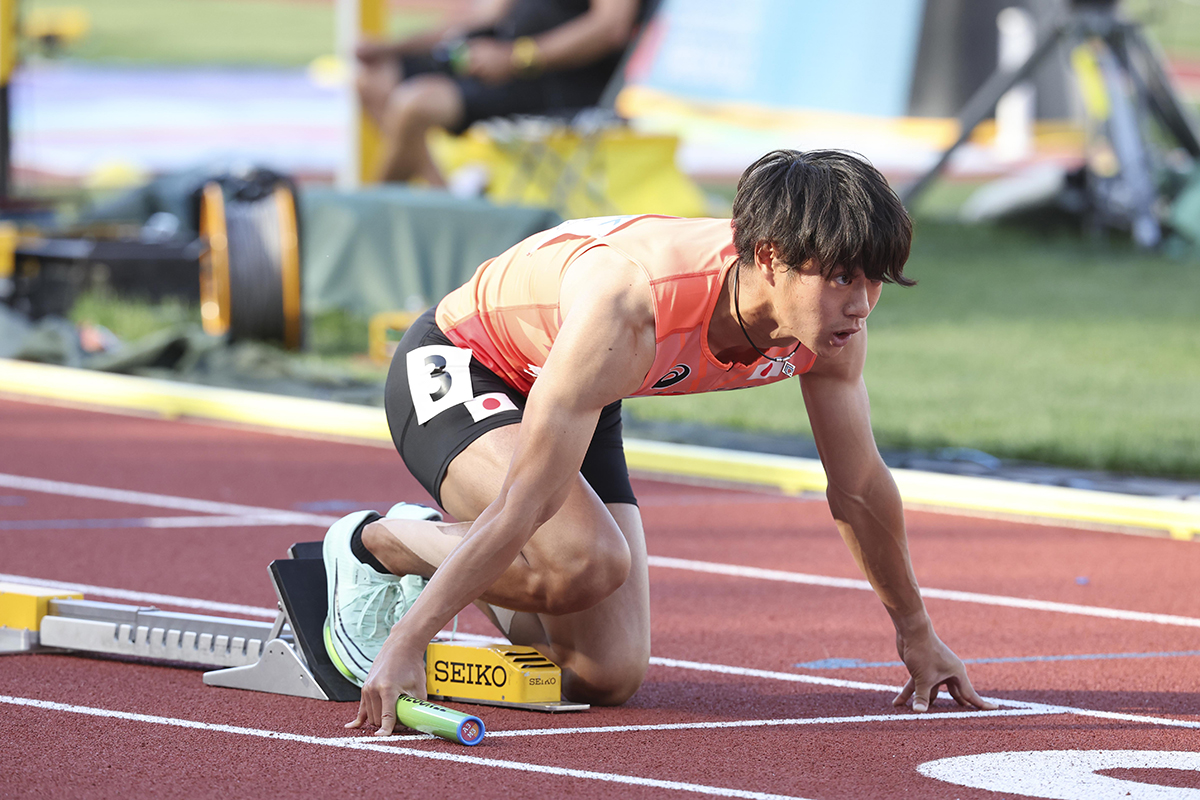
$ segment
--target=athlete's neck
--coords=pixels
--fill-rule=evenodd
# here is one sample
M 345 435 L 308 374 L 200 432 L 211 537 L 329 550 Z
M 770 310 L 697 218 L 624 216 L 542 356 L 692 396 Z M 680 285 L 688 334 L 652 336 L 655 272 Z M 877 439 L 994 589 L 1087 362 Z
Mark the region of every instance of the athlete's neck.
M 746 283 L 753 278 L 749 275 L 739 275 L 740 266 L 735 263 L 727 272 L 709 327 L 709 349 L 720 362 L 747 365 L 755 363 L 761 356 L 748 340 L 738 322 L 738 310 L 735 306 L 735 295 L 739 301 L 740 311 L 750 336 L 754 336 L 754 324 L 751 320 L 761 317 L 761 304 L 753 304 L 751 312 L 747 311 L 747 286 L 742 284 L 736 296 L 734 290 L 734 281 L 740 280 Z M 774 347 L 766 335 L 763 340 L 767 347 Z

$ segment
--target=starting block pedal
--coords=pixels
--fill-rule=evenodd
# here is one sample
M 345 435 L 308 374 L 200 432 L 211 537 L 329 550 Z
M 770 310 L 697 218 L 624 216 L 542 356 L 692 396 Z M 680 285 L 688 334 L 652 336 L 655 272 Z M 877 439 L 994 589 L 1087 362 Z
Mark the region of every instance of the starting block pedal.
M 14 584 L 0 584 L 0 654 L 59 650 L 122 655 L 217 668 L 204 673 L 204 684 L 335 701 L 358 701 L 361 690 L 341 675 L 326 653 L 323 636 L 327 597 L 321 542 L 295 543 L 289 550 L 290 558 L 273 561 L 268 567 L 280 610 L 274 622 L 161 611 L 157 608 L 89 601 L 81 593 Z M 472 645 L 436 639 L 426 651 L 427 693 L 433 699 L 551 712 L 587 710 L 589 705 L 561 701 L 561 670 L 531 647 L 504 644 Z

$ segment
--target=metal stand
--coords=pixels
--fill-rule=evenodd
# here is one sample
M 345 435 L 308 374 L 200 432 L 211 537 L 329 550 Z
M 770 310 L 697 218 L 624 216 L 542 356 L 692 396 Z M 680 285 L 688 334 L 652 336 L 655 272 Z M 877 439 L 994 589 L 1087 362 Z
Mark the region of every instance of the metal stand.
M 11 591 L 25 601 L 25 614 L 13 610 L 11 619 L 0 619 L 0 653 L 40 652 L 53 649 L 144 658 L 216 668 L 203 674 L 206 685 L 344 702 L 360 700 L 360 689 L 339 673 L 327 654 L 322 633 L 327 612 L 327 588 L 321 541 L 294 544 L 289 550 L 290 558 L 272 561 L 268 567 L 280 610 L 274 622 L 169 612 L 158 609 L 78 599 L 79 593 L 53 594 L 39 615 L 27 610 L 39 594 L 35 586 L 23 594 L 19 585 L 0 585 L 0 593 Z M 430 695 L 449 700 L 553 713 L 588 710 L 588 705 L 560 700 L 561 674 L 558 667 L 530 647 L 514 645 L 471 646 L 452 642 L 432 641 L 426 658 L 434 667 L 429 685 Z
M 902 194 L 903 202 L 910 207 L 978 126 L 994 110 L 1002 95 L 1030 76 L 1062 45 L 1072 48 L 1088 40 L 1099 41 L 1106 45 L 1096 57 L 1109 103 L 1107 134 L 1121 169 L 1113 176 L 1089 176 L 1094 204 L 1103 218 L 1128 223 L 1139 246 L 1152 247 L 1162 238 L 1155 207 L 1157 195 L 1152 174 L 1152 154 L 1141 127 L 1142 120 L 1151 113 L 1193 158 L 1200 158 L 1200 141 L 1181 103 L 1174 94 L 1159 57 L 1138 24 L 1121 19 L 1115 11 L 1115 0 L 1074 1 L 1066 16 L 1045 33 L 1027 60 L 1014 70 L 996 70 L 960 112 L 960 137 L 944 151 L 938 161 Z
M 319 542 L 293 545 L 290 559 L 273 561 L 269 566 L 272 582 L 279 601 L 280 613 L 275 625 L 281 630 L 285 624 L 292 631 L 289 638 L 273 638 L 267 642 L 261 658 L 253 664 L 204 673 L 204 682 L 208 685 L 251 690 L 337 701 L 358 701 L 361 691 L 341 675 L 327 655 L 323 640 L 323 628 L 327 607 L 326 580 Z
M 270 574 L 281 608 L 274 622 L 163 611 L 159 609 L 78 599 L 50 599 L 39 630 L 0 628 L 0 653 L 10 653 L 61 650 L 118 655 L 217 668 L 204 674 L 204 684 L 326 700 L 358 701 L 359 689 L 340 675 L 327 656 L 321 636 L 326 612 L 325 576 L 319 542 L 294 545 L 291 558 L 270 563 Z

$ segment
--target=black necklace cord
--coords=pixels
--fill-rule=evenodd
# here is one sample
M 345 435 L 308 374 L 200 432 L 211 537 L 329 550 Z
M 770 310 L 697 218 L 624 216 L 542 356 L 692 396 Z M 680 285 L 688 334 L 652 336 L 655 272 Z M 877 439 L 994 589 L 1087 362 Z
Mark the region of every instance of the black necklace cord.
M 790 362 L 791 357 L 798 351 L 801 343 L 798 341 L 796 346 L 791 353 L 783 357 L 770 356 L 761 350 L 749 336 L 740 313 L 739 302 L 740 276 L 740 266 L 735 264 L 733 268 L 734 272 L 734 295 L 735 315 L 740 328 L 749 344 L 762 357 L 776 363 L 787 364 L 793 367 Z M 785 373 L 790 377 L 791 373 L 785 369 Z

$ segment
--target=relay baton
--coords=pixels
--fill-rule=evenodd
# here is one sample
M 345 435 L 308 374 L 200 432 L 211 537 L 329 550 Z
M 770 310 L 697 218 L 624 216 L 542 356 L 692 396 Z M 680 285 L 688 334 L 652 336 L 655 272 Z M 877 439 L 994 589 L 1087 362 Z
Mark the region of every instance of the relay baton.
M 405 695 L 401 695 L 397 701 L 396 707 L 397 721 L 410 728 L 469 746 L 477 744 L 483 740 L 485 733 L 484 723 L 477 717 Z

